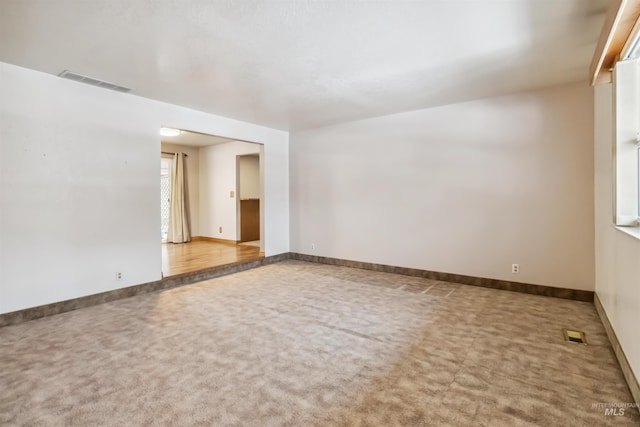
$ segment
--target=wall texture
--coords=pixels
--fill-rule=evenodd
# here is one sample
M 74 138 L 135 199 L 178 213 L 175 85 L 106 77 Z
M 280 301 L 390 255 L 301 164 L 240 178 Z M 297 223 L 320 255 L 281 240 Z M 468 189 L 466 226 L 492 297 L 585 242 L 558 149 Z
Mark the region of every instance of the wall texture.
M 595 220 L 596 292 L 636 377 L 640 379 L 640 341 L 637 336 L 640 323 L 640 239 L 624 232 L 613 226 L 613 190 L 612 148 L 613 122 L 612 85 L 596 85 L 595 92 Z
M 199 215 L 199 147 L 194 147 L 161 142 L 161 150 L 164 152 L 182 152 L 187 154 L 187 158 L 185 164 L 187 175 L 188 196 L 191 236 L 200 236 Z M 162 154 L 162 157 L 168 158 L 172 158 L 172 156 Z
M 346 123 L 291 134 L 291 249 L 296 252 L 445 272 L 585 290 L 594 290 L 593 173 L 593 93 L 584 85 L 572 85 Z M 521 274 L 511 274 L 511 263 L 520 263 Z
M 0 62 L 0 244 L 0 313 L 12 311 L 161 279 L 159 190 L 160 126 L 167 126 L 262 143 L 264 147 L 266 256 L 289 251 L 288 133 L 237 121 L 131 95 L 105 90 Z M 123 280 L 115 281 L 116 271 L 124 274 Z
M 237 221 L 237 202 L 238 198 L 237 177 L 237 155 L 260 153 L 260 146 L 256 144 L 237 141 L 207 147 L 202 147 L 200 151 L 200 210 L 201 232 L 203 236 L 212 237 L 229 240 L 239 240 Z M 230 196 L 230 191 L 234 191 L 234 197 Z M 219 231 L 222 226 L 222 232 Z

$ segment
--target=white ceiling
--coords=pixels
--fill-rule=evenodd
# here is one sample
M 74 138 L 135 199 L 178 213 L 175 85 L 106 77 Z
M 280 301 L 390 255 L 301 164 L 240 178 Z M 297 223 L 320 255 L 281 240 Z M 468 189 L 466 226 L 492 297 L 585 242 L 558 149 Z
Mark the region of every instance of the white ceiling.
M 604 18 L 607 0 L 382 0 L 378 1 L 246 0 L 169 0 L 147 1 L 104 0 L 1 0 L 0 5 L 0 60 L 56 75 L 65 69 L 132 88 L 134 94 L 281 129 L 300 129 L 572 82 L 587 82 L 587 71 Z

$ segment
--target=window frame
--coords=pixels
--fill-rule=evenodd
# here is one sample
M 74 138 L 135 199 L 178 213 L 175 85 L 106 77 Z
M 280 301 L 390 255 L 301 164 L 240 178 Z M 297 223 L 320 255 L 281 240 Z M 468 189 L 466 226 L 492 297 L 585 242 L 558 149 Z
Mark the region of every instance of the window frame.
M 614 132 L 613 144 L 614 192 L 614 204 L 613 221 L 616 226 L 623 227 L 640 227 L 640 221 L 640 63 L 640 59 L 619 61 L 614 68 L 613 76 Z

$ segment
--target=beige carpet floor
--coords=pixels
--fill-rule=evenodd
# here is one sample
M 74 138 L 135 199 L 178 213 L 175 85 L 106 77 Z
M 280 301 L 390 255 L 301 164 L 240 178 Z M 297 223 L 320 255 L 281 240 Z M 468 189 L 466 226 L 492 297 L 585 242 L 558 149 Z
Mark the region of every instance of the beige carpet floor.
M 216 426 L 503 426 L 518 425 L 567 426 L 640 425 L 638 412 L 627 409 L 624 416 L 605 416 L 603 408 L 593 408 L 592 403 L 633 401 L 592 304 L 488 289 L 368 271 L 288 261 L 172 290 L 134 297 L 0 329 L 0 426 L 187 425 Z M 563 342 L 560 328 L 569 326 L 586 331 L 589 346 Z

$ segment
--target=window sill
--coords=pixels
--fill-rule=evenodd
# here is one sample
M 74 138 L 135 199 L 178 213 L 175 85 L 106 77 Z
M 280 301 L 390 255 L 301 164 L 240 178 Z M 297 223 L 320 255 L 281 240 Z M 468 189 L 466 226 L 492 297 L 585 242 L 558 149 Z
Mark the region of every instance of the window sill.
M 640 227 L 623 227 L 615 226 L 616 229 L 637 239 L 640 240 Z

